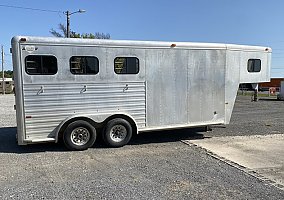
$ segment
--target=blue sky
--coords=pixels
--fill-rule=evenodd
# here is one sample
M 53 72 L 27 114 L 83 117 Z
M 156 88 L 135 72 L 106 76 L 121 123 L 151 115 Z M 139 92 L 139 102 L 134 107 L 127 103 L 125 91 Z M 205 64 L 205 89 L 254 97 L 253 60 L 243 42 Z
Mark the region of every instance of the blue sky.
M 0 0 L 0 19 L 1 24 L 0 35 L 0 44 L 4 45 L 5 51 L 5 69 L 12 69 L 11 56 L 9 52 L 11 38 L 16 35 L 51 36 L 49 32 L 51 28 L 57 28 L 59 23 L 66 24 L 66 17 L 62 12 L 67 10 L 71 11 L 75 11 L 81 8 L 86 10 L 86 13 L 71 15 L 71 29 L 77 32 L 84 33 L 91 33 L 100 32 L 109 33 L 112 39 L 147 40 L 178 41 L 201 42 L 211 42 L 256 45 L 269 46 L 273 48 L 272 63 L 272 77 L 284 77 L 284 0 L 168 0 L 55 0 Z M 24 9 L 10 8 L 1 5 L 5 5 L 48 10 L 60 12 L 48 12 Z

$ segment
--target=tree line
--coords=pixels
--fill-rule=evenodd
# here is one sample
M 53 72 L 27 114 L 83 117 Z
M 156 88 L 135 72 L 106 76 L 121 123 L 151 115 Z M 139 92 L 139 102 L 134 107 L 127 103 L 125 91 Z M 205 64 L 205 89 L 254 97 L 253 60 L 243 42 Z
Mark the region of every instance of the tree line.
M 5 78 L 13 78 L 13 71 L 9 70 L 5 71 L 4 70 L 4 74 Z M 2 77 L 2 70 L 0 73 L 0 80 Z
M 80 38 L 97 39 L 110 39 L 110 35 L 109 33 L 105 33 L 97 32 L 93 34 L 94 33 L 78 33 L 74 31 L 71 30 L 70 33 L 70 37 L 73 38 Z M 59 31 L 55 30 L 52 28 L 50 31 L 51 34 L 56 37 L 67 37 L 67 29 L 65 25 L 61 23 L 58 26 Z

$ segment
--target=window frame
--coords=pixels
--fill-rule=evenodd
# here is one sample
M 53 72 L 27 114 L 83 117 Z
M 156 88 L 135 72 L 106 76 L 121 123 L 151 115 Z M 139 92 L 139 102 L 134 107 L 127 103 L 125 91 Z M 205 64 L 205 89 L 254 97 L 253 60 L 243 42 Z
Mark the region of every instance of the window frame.
M 261 63 L 262 65 L 261 59 L 248 59 L 247 64 L 247 71 L 250 73 L 259 73 L 261 70 Z M 259 70 L 255 70 L 256 66 L 255 65 L 256 61 L 259 61 L 260 63 L 259 68 L 258 66 Z M 250 70 L 249 66 L 249 63 L 252 62 L 252 66 Z
M 93 56 L 87 55 L 89 56 L 81 55 L 74 55 L 70 57 L 69 62 L 69 67 L 71 74 L 76 75 L 96 75 L 98 74 L 100 70 L 99 71 L 100 67 L 100 62 L 98 58 L 99 57 Z M 96 73 L 76 73 L 72 72 L 72 66 L 71 59 L 74 57 L 78 57 L 83 58 L 81 57 L 87 58 L 85 57 L 91 58 L 95 58 L 97 63 L 97 69 L 98 69 Z M 86 69 L 85 70 L 86 72 Z
M 119 57 L 115 57 L 114 62 L 114 70 L 115 74 L 120 75 L 135 75 L 139 74 L 140 70 L 140 61 L 138 57 L 132 56 L 117 56 Z M 120 59 L 118 58 L 123 58 L 127 59 L 132 58 L 130 59 L 134 58 L 137 62 L 138 67 L 137 68 L 137 72 L 135 73 L 117 73 L 115 66 L 116 64 L 116 59 Z M 126 69 L 127 71 L 127 67 L 126 65 Z
M 32 55 L 27 55 L 25 58 L 24 63 L 25 69 L 25 73 L 29 75 L 37 75 L 35 76 L 42 75 L 47 76 L 47 75 L 51 76 L 49 75 L 54 75 L 58 73 L 58 64 L 57 57 L 55 55 L 37 54 L 30 54 Z M 32 72 L 28 71 L 27 62 L 28 57 L 31 57 L 29 56 L 33 56 L 37 57 L 36 56 L 40 57 L 41 63 L 40 62 L 41 66 L 40 66 L 41 68 L 41 72 L 39 73 L 30 73 Z M 43 73 L 43 64 L 42 64 L 43 62 L 42 57 L 50 57 L 55 58 L 56 64 L 56 72 L 54 73 Z

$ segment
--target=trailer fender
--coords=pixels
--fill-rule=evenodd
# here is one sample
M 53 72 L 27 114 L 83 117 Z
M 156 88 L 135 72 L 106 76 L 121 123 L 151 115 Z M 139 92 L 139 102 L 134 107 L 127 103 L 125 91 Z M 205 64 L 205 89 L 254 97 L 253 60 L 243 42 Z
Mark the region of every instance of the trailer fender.
M 101 124 L 114 118 L 123 118 L 129 121 L 134 127 L 137 135 L 137 124 L 134 118 L 129 115 L 130 114 L 123 113 L 119 112 L 121 113 L 109 113 L 89 114 L 79 114 L 73 115 L 68 117 L 60 123 L 54 131 L 53 133 L 55 137 L 55 140 L 56 144 L 59 140 L 59 137 L 62 132 L 67 125 L 72 122 L 78 120 L 83 120 L 88 122 L 94 125 L 97 124 Z

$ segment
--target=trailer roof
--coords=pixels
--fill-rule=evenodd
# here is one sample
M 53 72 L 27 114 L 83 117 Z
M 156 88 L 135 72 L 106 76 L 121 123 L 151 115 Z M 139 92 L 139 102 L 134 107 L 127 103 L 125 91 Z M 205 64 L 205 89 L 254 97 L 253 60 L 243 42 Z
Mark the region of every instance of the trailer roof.
M 236 50 L 255 51 L 259 51 L 272 52 L 272 48 L 260 46 L 240 45 L 233 44 L 215 43 L 179 42 L 152 41 L 146 41 L 124 40 L 120 40 L 98 39 L 92 39 L 70 38 L 43 37 L 25 36 L 16 36 L 12 38 L 12 43 L 41 44 L 65 45 L 74 45 L 95 46 L 118 47 L 124 47 L 147 48 L 166 48 L 189 49 L 223 49 Z

